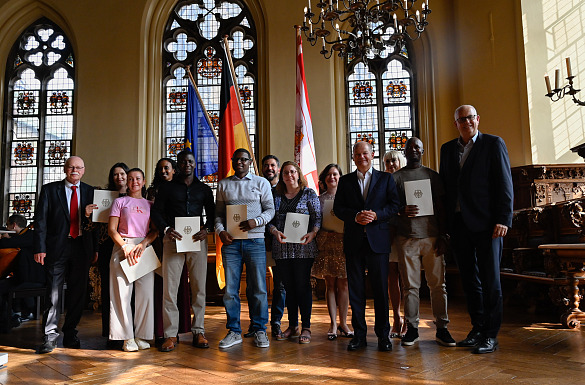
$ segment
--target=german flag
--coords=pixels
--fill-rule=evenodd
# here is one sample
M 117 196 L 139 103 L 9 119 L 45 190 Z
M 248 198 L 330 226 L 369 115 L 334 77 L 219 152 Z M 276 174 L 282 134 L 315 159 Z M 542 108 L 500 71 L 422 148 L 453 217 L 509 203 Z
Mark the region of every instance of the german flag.
M 221 92 L 220 97 L 219 149 L 218 170 L 218 180 L 234 174 L 231 162 L 231 158 L 235 150 L 239 148 L 247 149 L 253 155 L 254 154 L 251 147 L 247 129 L 239 102 L 239 92 L 236 88 L 235 83 L 233 78 L 234 72 L 228 52 L 229 48 L 226 48 L 222 68 Z

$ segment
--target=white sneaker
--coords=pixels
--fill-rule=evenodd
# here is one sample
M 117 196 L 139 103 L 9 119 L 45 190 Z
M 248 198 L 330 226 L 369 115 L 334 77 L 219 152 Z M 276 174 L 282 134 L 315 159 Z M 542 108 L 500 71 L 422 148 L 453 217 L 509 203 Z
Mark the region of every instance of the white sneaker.
M 123 346 L 123 351 L 130 352 L 138 351 L 139 349 L 136 343 L 135 339 L 127 339 L 129 340 L 125 340 Z
M 268 348 L 270 344 L 267 335 L 268 334 L 264 331 L 257 331 L 255 334 L 254 341 L 256 346 L 260 348 Z
M 237 344 L 241 344 L 242 343 L 242 339 L 241 334 L 233 332 L 234 331 L 229 331 L 225 338 L 221 340 L 219 344 L 219 348 L 228 348 L 233 346 Z
M 134 339 L 134 340 L 138 348 L 138 349 L 143 350 L 148 349 L 152 346 L 149 343 L 141 339 L 137 338 Z

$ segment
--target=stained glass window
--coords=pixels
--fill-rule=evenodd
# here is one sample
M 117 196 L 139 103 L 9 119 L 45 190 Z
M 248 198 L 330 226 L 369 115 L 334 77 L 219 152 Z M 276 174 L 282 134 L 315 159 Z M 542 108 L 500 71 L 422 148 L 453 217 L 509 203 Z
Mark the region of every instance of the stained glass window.
M 44 184 L 62 179 L 64 162 L 71 154 L 74 131 L 74 56 L 70 42 L 62 30 L 48 19 L 43 18 L 33 24 L 23 32 L 14 44 L 7 62 L 7 84 L 6 93 L 8 101 L 6 115 L 5 138 L 6 142 L 4 163 L 3 217 L 18 213 L 30 219 L 34 216 L 34 209 L 40 187 Z
M 369 57 L 367 65 L 356 58 L 348 57 L 346 68 L 346 89 L 348 112 L 348 153 L 351 157 L 353 145 L 358 141 L 368 141 L 373 144 L 374 152 L 373 167 L 384 171 L 383 158 L 384 154 L 391 150 L 403 150 L 407 139 L 418 134 L 415 123 L 414 86 L 414 79 L 410 57 L 407 47 L 403 47 L 398 53 L 390 54 L 384 51 L 377 56 Z M 350 160 L 351 170 L 355 169 L 355 164 Z
M 257 90 L 257 63 L 256 30 L 250 13 L 242 2 L 222 0 L 202 0 L 195 3 L 185 0 L 177 3 L 167 23 L 163 41 L 163 64 L 164 120 L 165 124 L 163 146 L 163 155 L 174 158 L 183 147 L 186 104 L 185 106 L 188 82 L 186 66 L 191 66 L 191 71 L 206 109 L 217 134 L 220 111 L 221 72 L 224 64 L 223 36 L 227 35 L 245 117 L 254 150 L 257 154 L 256 127 L 257 107 L 255 91 Z M 216 177 L 206 177 L 206 181 L 213 182 Z

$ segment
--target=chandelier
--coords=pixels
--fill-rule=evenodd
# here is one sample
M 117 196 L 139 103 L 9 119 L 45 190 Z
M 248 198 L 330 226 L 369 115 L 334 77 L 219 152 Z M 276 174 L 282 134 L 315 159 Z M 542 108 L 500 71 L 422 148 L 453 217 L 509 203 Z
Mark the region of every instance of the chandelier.
M 427 18 L 431 11 L 428 4 L 429 0 L 422 2 L 421 10 L 414 10 L 417 0 L 324 0 L 320 0 L 316 5 L 319 10 L 314 14 L 311 5 L 311 0 L 307 0 L 309 6 L 304 9 L 304 20 L 301 29 L 313 47 L 321 38 L 322 48 L 320 52 L 327 60 L 336 52 L 340 58 L 348 55 L 361 58 L 367 65 L 367 60 L 381 54 L 384 50 L 390 50 L 389 54 L 401 51 L 407 39 L 417 40 L 428 24 Z M 350 31 L 340 29 L 340 25 L 347 21 L 350 27 Z

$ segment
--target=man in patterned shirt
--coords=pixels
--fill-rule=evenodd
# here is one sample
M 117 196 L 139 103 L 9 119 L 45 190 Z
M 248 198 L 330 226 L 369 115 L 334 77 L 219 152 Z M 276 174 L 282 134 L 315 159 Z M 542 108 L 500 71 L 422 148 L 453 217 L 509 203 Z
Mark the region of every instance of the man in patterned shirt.
M 266 324 L 268 320 L 268 307 L 266 283 L 266 254 L 264 242 L 265 225 L 274 217 L 274 204 L 269 182 L 264 178 L 251 174 L 249 170 L 251 159 L 250 153 L 245 149 L 237 149 L 232 156 L 232 164 L 235 174 L 220 181 L 218 185 L 216 200 L 216 208 L 215 229 L 223 244 L 221 249 L 226 280 L 224 300 L 227 316 L 227 324 L 228 332 L 226 336 L 219 344 L 219 348 L 227 348 L 242 343 L 240 317 L 240 304 L 239 289 L 243 263 L 246 265 L 246 277 L 249 311 L 252 324 L 250 329 L 256 331 L 254 340 L 257 347 L 265 348 L 270 346 L 266 331 Z M 240 229 L 247 233 L 247 239 L 236 239 L 228 233 L 226 222 L 226 209 L 227 205 L 247 205 L 247 218 L 239 224 Z

